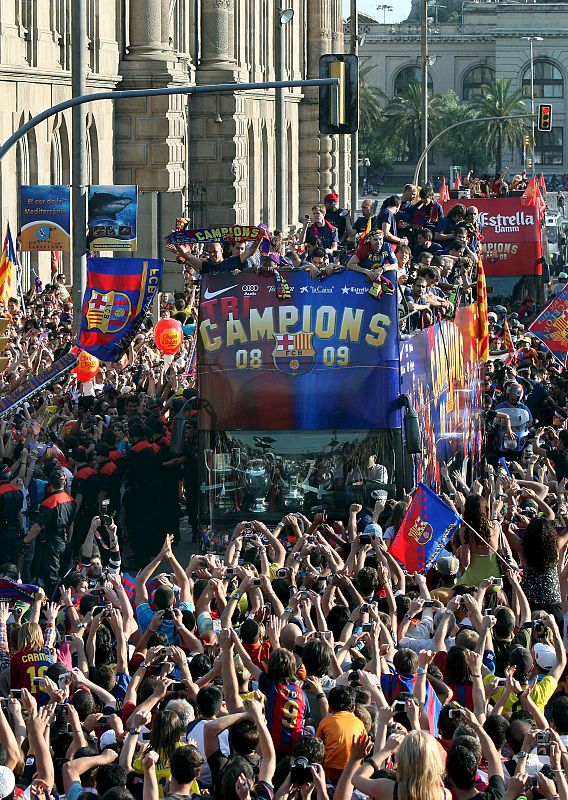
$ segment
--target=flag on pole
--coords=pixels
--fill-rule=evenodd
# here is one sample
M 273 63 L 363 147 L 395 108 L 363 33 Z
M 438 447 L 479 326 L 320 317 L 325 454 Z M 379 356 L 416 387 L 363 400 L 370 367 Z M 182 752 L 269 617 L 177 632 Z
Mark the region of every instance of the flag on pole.
M 462 184 L 461 185 L 461 180 L 459 172 L 458 174 L 457 172 L 454 180 L 453 189 L 456 190 L 460 189 Z
M 478 324 L 478 358 L 483 361 L 488 361 L 489 357 L 489 332 L 488 319 L 487 290 L 484 269 L 482 259 L 478 258 L 477 288 Z
M 544 213 L 545 207 L 545 203 L 540 192 L 540 191 L 536 176 L 533 175 L 520 199 L 521 205 L 525 206 L 532 206 L 536 208 L 539 220 Z
M 361 242 L 363 242 L 369 235 L 371 231 L 371 223 L 372 217 L 369 217 L 366 223 L 366 225 L 365 229 L 361 238 Z
M 445 545 L 461 522 L 461 517 L 423 483 L 419 483 L 413 498 L 400 527 L 389 549 L 390 554 L 399 561 L 408 574 L 416 572 L 427 573 L 435 563 Z
M 439 202 L 446 202 L 450 200 L 450 196 L 445 176 L 444 175 L 441 185 L 439 195 Z
M 568 283 L 563 289 L 552 298 L 528 328 L 561 362 L 568 352 Z
M 507 363 L 509 363 L 513 360 L 516 355 L 516 349 L 513 342 L 512 337 L 509 326 L 507 320 L 505 320 L 503 326 L 503 332 L 504 342 L 508 352 L 509 356 Z
M 538 185 L 543 195 L 547 192 L 547 189 L 545 181 L 544 173 L 540 172 L 538 179 Z
M 9 223 L 8 222 L 0 260 L 0 301 L 7 309 L 8 300 L 12 296 L 16 265 L 16 256 L 11 234 Z

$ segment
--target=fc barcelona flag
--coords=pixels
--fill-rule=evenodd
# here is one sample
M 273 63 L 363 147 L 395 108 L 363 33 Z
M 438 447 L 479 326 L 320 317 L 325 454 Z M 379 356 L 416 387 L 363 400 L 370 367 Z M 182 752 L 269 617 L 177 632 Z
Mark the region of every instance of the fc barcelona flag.
M 389 549 L 390 554 L 400 562 L 408 574 L 416 572 L 425 573 L 431 569 L 445 545 L 461 522 L 461 517 L 424 484 L 420 482 L 402 523 Z
M 87 263 L 87 286 L 83 300 L 83 308 L 78 345 L 92 355 L 104 361 L 117 361 L 123 354 L 138 331 L 159 288 L 163 264 L 162 259 L 118 258 L 90 258 Z

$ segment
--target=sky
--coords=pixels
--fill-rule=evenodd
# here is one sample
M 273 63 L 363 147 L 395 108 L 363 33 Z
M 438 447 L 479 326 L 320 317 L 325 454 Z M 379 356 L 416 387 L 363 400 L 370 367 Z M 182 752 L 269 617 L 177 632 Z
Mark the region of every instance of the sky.
M 386 12 L 386 23 L 393 23 L 402 21 L 407 18 L 411 5 L 411 0 L 389 0 L 383 3 L 379 0 L 357 0 L 357 5 L 359 13 L 365 13 L 373 17 L 382 23 L 383 21 L 383 11 L 377 11 L 377 5 L 391 5 L 394 11 Z M 349 16 L 350 6 L 350 0 L 343 0 L 343 7 L 345 19 Z

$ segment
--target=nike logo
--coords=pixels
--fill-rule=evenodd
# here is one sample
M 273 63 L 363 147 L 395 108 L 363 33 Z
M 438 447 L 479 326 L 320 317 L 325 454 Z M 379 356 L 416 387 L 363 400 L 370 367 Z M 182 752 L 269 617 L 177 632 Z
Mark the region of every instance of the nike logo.
M 222 289 L 214 292 L 210 292 L 208 288 L 205 291 L 203 295 L 204 299 L 209 300 L 214 298 L 232 289 L 237 287 L 237 283 L 235 285 L 228 287 Z

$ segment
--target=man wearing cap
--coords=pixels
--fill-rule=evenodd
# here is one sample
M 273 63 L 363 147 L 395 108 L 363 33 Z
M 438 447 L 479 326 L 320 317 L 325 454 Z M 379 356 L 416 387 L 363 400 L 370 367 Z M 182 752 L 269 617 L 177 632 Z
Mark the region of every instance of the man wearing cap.
M 0 465 L 0 563 L 12 562 L 16 557 L 21 545 L 23 497 L 23 493 L 19 487 L 10 481 L 11 475 L 9 467 L 5 465 Z
M 352 237 L 354 233 L 348 209 L 339 208 L 339 195 L 335 193 L 330 193 L 324 196 L 325 216 L 326 221 L 334 225 L 337 229 L 340 243 L 344 241 L 346 237 Z
M 459 560 L 451 554 L 447 553 L 438 558 L 435 564 L 435 570 L 439 578 L 439 582 L 436 588 L 430 591 L 431 599 L 441 601 L 445 606 L 452 596 L 455 583 L 459 570 Z
M 24 544 L 30 544 L 41 534 L 40 546 L 36 550 L 34 562 L 35 572 L 43 582 L 45 592 L 48 599 L 52 597 L 60 582 L 61 568 L 66 566 L 65 561 L 71 538 L 73 524 L 76 513 L 76 502 L 65 490 L 65 475 L 60 471 L 54 470 L 50 476 L 50 483 L 51 491 L 42 502 L 39 507 L 38 520 L 32 527 L 24 539 Z

